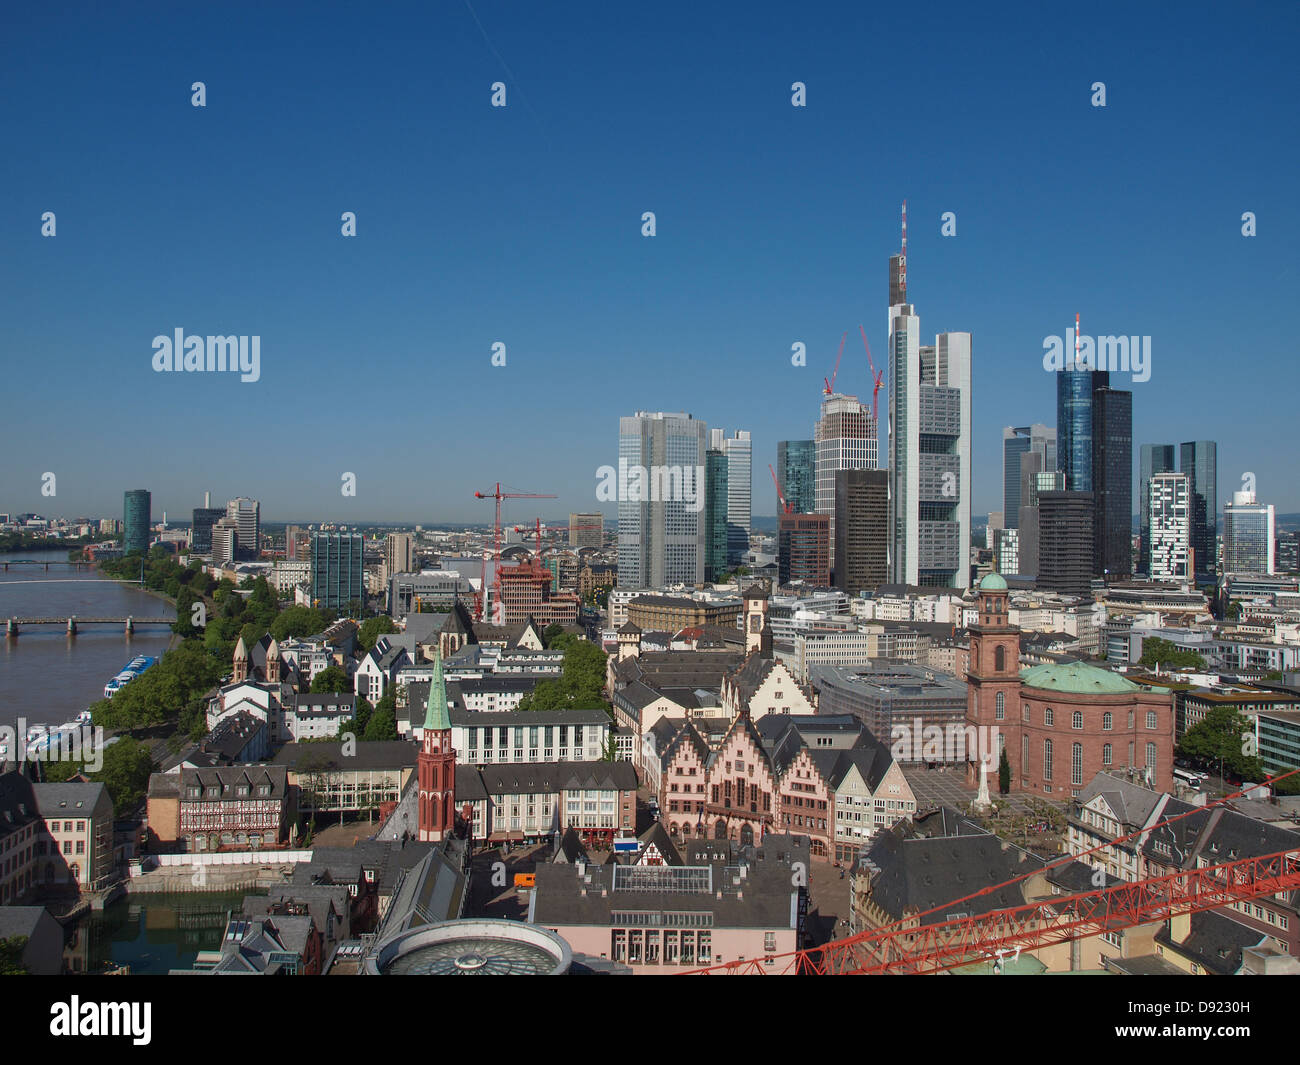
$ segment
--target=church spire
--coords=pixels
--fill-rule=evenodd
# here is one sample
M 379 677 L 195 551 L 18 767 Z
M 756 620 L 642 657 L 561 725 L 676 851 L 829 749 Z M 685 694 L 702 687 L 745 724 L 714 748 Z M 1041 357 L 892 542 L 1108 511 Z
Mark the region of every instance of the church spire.
M 434 674 L 430 684 L 426 708 L 426 715 L 423 727 L 427 730 L 449 730 L 451 726 L 448 710 L 448 703 L 442 665 L 441 652 L 435 652 L 434 663 Z

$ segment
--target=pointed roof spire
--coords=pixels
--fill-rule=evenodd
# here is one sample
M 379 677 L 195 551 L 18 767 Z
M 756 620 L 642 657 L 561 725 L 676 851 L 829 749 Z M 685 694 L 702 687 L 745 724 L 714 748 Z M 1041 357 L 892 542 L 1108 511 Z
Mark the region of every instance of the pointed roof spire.
M 249 659 L 248 653 L 242 634 L 238 640 L 234 653 L 233 658 L 236 661 Z
M 440 652 L 435 652 L 434 661 L 434 674 L 431 680 L 426 707 L 426 715 L 423 727 L 426 730 L 449 730 L 451 726 L 447 704 L 447 697 Z

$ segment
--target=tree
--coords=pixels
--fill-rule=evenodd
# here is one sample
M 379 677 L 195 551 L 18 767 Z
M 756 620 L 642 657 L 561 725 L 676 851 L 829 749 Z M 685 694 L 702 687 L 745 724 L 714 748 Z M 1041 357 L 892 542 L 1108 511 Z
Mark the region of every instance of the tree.
M 1139 661 L 1140 665 L 1152 668 L 1159 666 L 1170 669 L 1189 670 L 1205 670 L 1205 661 L 1199 654 L 1179 648 L 1175 643 L 1154 637 L 1143 640 L 1143 655 Z
M 1005 747 L 1000 754 L 998 770 L 998 787 L 1000 795 L 1005 795 L 1009 794 L 1011 782 L 1011 769 Z
M 332 664 L 316 675 L 311 684 L 310 693 L 345 693 L 353 688 L 346 671 L 338 665 Z
M 392 619 L 386 615 L 378 615 L 363 622 L 359 628 L 357 639 L 358 646 L 363 652 L 367 652 L 374 648 L 379 636 L 398 633 L 398 628 Z
M 363 739 L 368 742 L 396 740 L 398 736 L 394 712 L 389 708 L 381 709 L 376 708 L 365 729 Z
M 559 623 L 552 623 L 546 627 L 542 634 L 543 642 L 547 648 L 552 648 L 556 638 L 564 634 L 565 630 Z
M 23 954 L 29 939 L 25 936 L 14 936 L 4 939 L 0 939 L 0 976 L 9 975 L 27 975 L 28 971 L 23 961 Z
M 519 706 L 519 710 L 544 711 L 569 708 L 586 709 L 595 708 L 608 709 L 604 696 L 605 674 L 608 655 L 596 645 L 566 633 L 556 639 L 555 644 L 564 643 L 564 657 L 562 675 L 558 680 L 546 680 L 539 682 L 533 692 L 523 698 Z
M 1253 731 L 1248 721 L 1231 706 L 1221 706 L 1210 710 L 1202 721 L 1188 729 L 1177 749 L 1180 756 L 1196 760 L 1200 763 L 1240 775 L 1244 779 L 1259 780 L 1263 775 L 1259 761 L 1253 754 Z

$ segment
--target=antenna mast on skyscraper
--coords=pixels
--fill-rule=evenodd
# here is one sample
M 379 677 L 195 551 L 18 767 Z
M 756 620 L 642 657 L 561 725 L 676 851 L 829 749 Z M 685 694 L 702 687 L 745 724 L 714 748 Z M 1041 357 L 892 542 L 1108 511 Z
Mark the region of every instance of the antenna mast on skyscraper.
M 1074 369 L 1077 370 L 1081 368 L 1079 364 L 1080 334 L 1080 315 L 1076 312 L 1076 321 L 1074 342 L 1075 354 Z
M 907 202 L 905 198 L 902 207 L 902 237 L 899 270 L 899 281 L 901 302 L 906 303 L 907 242 Z

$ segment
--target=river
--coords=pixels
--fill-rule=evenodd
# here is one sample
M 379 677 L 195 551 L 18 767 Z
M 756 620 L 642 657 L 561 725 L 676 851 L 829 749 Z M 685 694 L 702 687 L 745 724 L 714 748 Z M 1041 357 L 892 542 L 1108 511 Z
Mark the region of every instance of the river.
M 117 625 L 95 625 L 82 628 L 71 638 L 61 626 L 26 626 L 17 638 L 0 637 L 0 724 L 13 724 L 20 715 L 30 723 L 59 723 L 70 720 L 103 695 L 103 687 L 134 655 L 160 655 L 171 639 L 170 629 L 151 626 L 139 630 L 129 639 Z M 61 566 L 11 566 L 6 573 L 0 566 L 0 618 L 81 616 L 138 617 L 176 617 L 171 603 L 156 595 L 103 577 L 95 570 Z M 66 549 L 0 555 L 0 562 L 28 559 L 66 563 Z

